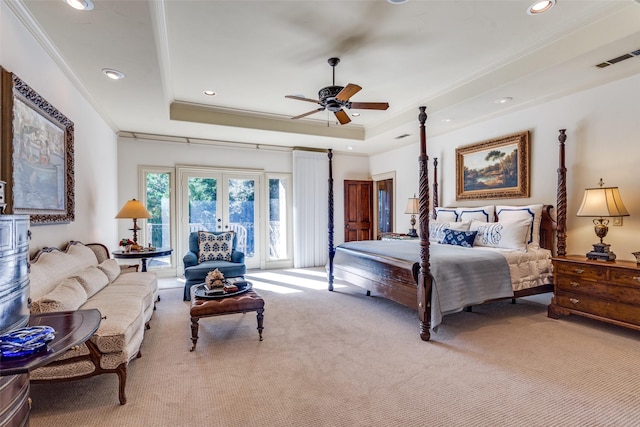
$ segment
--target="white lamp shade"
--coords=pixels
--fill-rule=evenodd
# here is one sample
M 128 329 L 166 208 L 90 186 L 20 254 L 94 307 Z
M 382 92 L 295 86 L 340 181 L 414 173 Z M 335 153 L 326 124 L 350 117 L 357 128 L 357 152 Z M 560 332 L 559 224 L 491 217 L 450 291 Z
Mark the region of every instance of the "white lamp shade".
M 139 201 L 135 199 L 127 201 L 115 218 L 128 218 L 132 219 L 145 218 L 151 218 L 151 214 L 147 210 L 143 204 Z
M 618 187 L 599 187 L 585 189 L 585 191 L 582 203 L 577 213 L 577 216 L 594 217 L 618 217 L 630 215 L 623 203 L 619 192 Z
M 409 198 L 408 201 L 405 211 L 405 214 L 417 214 L 419 213 L 419 209 L 418 198 L 413 197 L 415 198 Z

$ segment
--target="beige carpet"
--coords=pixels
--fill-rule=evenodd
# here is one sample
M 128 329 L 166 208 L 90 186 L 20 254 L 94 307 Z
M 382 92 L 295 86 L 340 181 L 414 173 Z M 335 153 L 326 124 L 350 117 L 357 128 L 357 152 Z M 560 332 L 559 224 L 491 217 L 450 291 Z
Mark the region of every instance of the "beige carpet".
M 546 318 L 546 306 L 533 302 L 501 302 L 475 307 L 474 312 L 448 315 L 431 342 L 421 342 L 415 312 L 375 296 L 367 298 L 359 288 L 344 285 L 329 293 L 321 269 L 251 273 L 254 286 L 266 301 L 264 341 L 258 342 L 255 313 L 202 319 L 196 352 L 190 352 L 189 305 L 181 300 L 182 288 L 164 289 L 142 347 L 143 357 L 130 363 L 126 406 L 118 405 L 116 376 L 108 375 L 80 381 L 32 386 L 31 427 L 60 425 L 79 426 L 640 426 L 640 333 L 576 317 L 557 320 Z

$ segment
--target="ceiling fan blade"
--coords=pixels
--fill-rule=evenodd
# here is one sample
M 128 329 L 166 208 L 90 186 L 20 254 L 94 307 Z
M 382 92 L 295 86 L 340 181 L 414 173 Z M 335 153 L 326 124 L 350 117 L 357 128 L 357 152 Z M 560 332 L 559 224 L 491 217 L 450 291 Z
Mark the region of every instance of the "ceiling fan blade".
M 304 101 L 311 102 L 315 103 L 320 104 L 320 101 L 299 96 L 293 95 L 286 95 L 285 98 L 293 99 L 298 100 Z
M 337 111 L 334 113 L 336 117 L 342 126 L 343 125 L 348 123 L 351 121 L 346 112 L 342 109 L 338 111 Z
M 384 110 L 387 110 L 389 106 L 390 105 L 386 102 L 351 102 L 350 108 L 359 109 Z
M 337 94 L 335 98 L 340 101 L 348 101 L 351 97 L 362 89 L 360 86 L 350 83 L 345 87 Z
M 323 111 L 326 108 L 322 107 L 315 110 L 310 111 L 306 113 L 293 117 L 290 118 L 292 119 L 299 119 L 308 116 L 317 112 Z

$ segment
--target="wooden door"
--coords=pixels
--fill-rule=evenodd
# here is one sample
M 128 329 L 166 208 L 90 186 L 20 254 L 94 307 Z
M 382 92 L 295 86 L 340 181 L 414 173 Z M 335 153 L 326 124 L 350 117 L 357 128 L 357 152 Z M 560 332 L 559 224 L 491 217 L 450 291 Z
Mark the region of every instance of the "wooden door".
M 373 181 L 366 181 L 344 180 L 344 186 L 345 204 L 344 202 L 345 242 L 351 241 L 370 240 L 373 238 L 372 218 L 373 212 L 372 205 L 373 185 Z

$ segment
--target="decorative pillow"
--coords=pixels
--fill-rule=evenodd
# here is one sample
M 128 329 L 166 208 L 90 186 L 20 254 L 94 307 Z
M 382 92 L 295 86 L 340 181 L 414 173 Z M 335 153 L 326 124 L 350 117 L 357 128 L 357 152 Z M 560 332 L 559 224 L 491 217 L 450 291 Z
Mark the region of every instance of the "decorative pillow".
M 524 219 L 510 223 L 504 223 L 496 222 L 490 223 L 473 220 L 470 226 L 470 231 L 477 231 L 477 235 L 473 245 L 480 246 L 526 251 L 528 233 L 531 227 L 532 219 Z
M 458 215 L 455 208 L 447 208 L 435 207 L 436 215 L 435 221 L 443 223 L 448 222 L 454 222 L 458 221 Z
M 460 231 L 448 229 L 445 229 L 443 238 L 442 243 L 444 244 L 455 245 L 463 247 L 472 248 L 475 239 L 478 231 Z
M 98 265 L 98 267 L 108 278 L 110 284 L 115 280 L 116 280 L 119 275 L 121 271 L 120 265 L 118 263 L 115 259 L 107 259 Z
M 429 222 L 429 238 L 430 242 L 441 243 L 444 236 L 444 232 L 448 229 L 462 231 L 469 231 L 470 222 Z
M 91 297 L 97 293 L 106 286 L 109 284 L 109 280 L 106 274 L 97 267 L 88 267 L 73 276 L 72 277 L 78 280 L 86 292 L 87 297 Z
M 198 263 L 217 260 L 227 261 L 231 261 L 232 246 L 234 235 L 233 231 L 217 233 L 202 231 L 198 231 L 198 240 L 199 246 Z
M 87 300 L 87 294 L 84 288 L 76 278 L 68 278 L 64 280 L 50 292 L 39 299 L 31 303 L 31 313 L 45 313 L 57 311 L 71 311 L 79 309 Z
M 516 206 L 500 205 L 496 206 L 496 213 L 498 218 L 498 222 L 506 223 L 518 221 L 518 220 L 531 218 L 534 219 L 530 228 L 527 242 L 529 246 L 536 249 L 539 248 L 540 234 L 540 228 L 543 204 L 532 204 L 534 205 L 520 206 Z
M 460 207 L 456 209 L 458 216 L 458 221 L 469 221 L 476 220 L 486 222 L 495 222 L 495 208 L 492 204 L 488 206 L 478 207 Z

